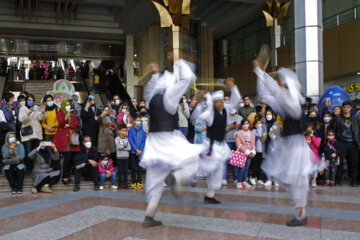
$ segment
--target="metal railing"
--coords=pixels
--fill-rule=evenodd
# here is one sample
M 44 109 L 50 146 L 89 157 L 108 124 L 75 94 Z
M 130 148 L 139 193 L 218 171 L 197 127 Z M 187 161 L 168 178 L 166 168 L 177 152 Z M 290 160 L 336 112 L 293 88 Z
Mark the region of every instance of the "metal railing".
M 323 19 L 323 29 L 325 30 L 334 27 L 338 26 L 341 24 L 357 19 L 360 15 L 360 5 L 358 5 L 356 6 L 340 12 L 334 15 Z

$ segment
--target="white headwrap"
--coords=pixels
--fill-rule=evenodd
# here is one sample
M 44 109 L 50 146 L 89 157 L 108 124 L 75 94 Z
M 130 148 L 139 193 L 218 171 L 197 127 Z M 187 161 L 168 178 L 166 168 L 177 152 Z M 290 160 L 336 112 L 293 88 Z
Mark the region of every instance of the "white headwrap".
M 295 72 L 289 69 L 284 68 L 280 68 L 280 69 L 278 72 L 279 76 L 286 86 L 287 86 L 291 96 L 295 99 L 298 99 L 301 105 L 305 103 L 305 98 L 301 95 L 302 87 L 298 80 L 297 76 Z
M 218 90 L 218 91 L 213 92 L 211 95 L 212 100 L 214 101 L 219 100 L 223 100 L 224 98 L 224 92 L 222 90 Z

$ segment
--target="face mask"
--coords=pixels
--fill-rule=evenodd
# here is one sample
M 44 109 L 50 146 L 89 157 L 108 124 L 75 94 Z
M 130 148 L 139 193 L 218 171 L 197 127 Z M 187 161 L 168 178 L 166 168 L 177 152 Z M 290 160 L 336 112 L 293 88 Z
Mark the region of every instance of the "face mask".
M 68 113 L 71 109 L 71 106 L 65 106 L 65 109 Z
M 20 103 L 21 106 L 25 106 L 26 102 L 25 104 L 25 101 L 21 102 Z
M 262 124 L 259 124 L 257 128 L 262 128 Z
M 45 150 L 46 149 L 45 145 L 44 147 L 41 147 L 41 150 Z
M 135 124 L 136 127 L 141 127 L 141 122 L 137 121 Z
M 335 137 L 333 136 L 329 136 L 327 137 L 329 141 L 331 141 L 335 139 Z
M 241 127 L 245 130 L 249 129 L 249 126 L 250 125 L 246 124 Z
M 323 119 L 325 123 L 327 123 L 331 121 L 331 118 L 329 117 L 324 117 Z
M 109 164 L 108 163 L 108 160 L 102 160 L 102 164 L 105 165 Z
M 126 109 L 122 109 L 122 113 L 125 114 L 126 113 Z
M 10 144 L 16 142 L 16 137 L 12 137 L 8 139 L 8 140 Z
M 266 115 L 266 119 L 267 121 L 271 121 L 273 117 L 272 115 Z
M 27 101 L 27 105 L 30 107 L 32 107 L 34 105 L 34 101 Z
M 186 99 L 183 99 L 183 103 L 186 103 L 187 102 Z
M 92 143 L 91 142 L 87 142 L 84 144 L 86 148 L 91 148 Z
M 120 105 L 120 100 L 115 100 L 115 104 L 118 105 Z
M 314 121 L 318 118 L 316 117 L 310 117 L 308 118 L 312 121 Z
M 54 103 L 53 101 L 49 101 L 48 103 L 47 101 L 47 106 L 50 107 L 51 107 L 55 104 Z

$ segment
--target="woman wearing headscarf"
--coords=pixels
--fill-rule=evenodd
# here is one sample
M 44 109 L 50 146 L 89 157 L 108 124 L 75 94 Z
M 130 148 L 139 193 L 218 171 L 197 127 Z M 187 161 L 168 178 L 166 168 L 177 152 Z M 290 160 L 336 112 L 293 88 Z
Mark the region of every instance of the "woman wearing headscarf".
M 12 190 L 12 194 L 17 194 L 15 193 L 21 194 L 22 190 L 25 173 L 25 163 L 24 165 L 25 152 L 23 144 L 16 140 L 16 133 L 11 131 L 6 134 L 5 143 L 2 147 L 2 154 L 3 158 L 2 162 L 3 168 L 6 177 Z
M 68 184 L 72 181 L 68 178 L 70 177 L 71 166 L 72 168 L 75 153 L 80 152 L 80 143 L 79 136 L 76 129 L 79 125 L 76 115 L 73 109 L 71 109 L 71 100 L 65 98 L 61 103 L 61 110 L 57 113 L 57 117 L 59 122 L 59 126 L 56 134 L 53 141 L 58 151 L 62 153 L 64 157 L 64 160 L 62 172 L 62 180 L 64 184 Z
M 105 106 L 102 113 L 101 114 L 98 118 L 99 130 L 98 144 L 98 148 L 99 152 L 104 153 L 107 151 L 110 153 L 115 155 L 115 150 L 116 152 L 114 139 L 115 137 L 115 121 L 116 117 L 115 116 L 112 112 L 109 106 Z
M 32 191 L 34 194 L 39 192 L 52 193 L 52 188 L 51 190 L 52 185 L 58 182 L 60 177 L 60 170 L 54 171 L 52 167 L 53 163 L 59 161 L 59 153 L 55 145 L 51 142 L 51 146 L 46 146 L 45 142 L 41 141 L 38 147 L 32 150 L 29 154 L 29 158 L 33 160 L 34 167 L 32 173 L 33 186 Z

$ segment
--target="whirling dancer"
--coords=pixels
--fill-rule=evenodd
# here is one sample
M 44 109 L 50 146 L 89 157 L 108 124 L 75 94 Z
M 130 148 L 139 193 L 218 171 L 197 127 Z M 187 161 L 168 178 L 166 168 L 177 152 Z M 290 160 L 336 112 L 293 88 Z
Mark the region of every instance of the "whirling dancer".
M 225 165 L 225 161 L 231 157 L 231 151 L 225 141 L 225 136 L 228 113 L 230 113 L 231 109 L 237 109 L 241 100 L 241 96 L 233 78 L 226 78 L 226 84 L 231 91 L 230 101 L 225 104 L 224 101 L 224 92 L 221 90 L 215 92 L 210 95 L 209 93 L 206 95 L 207 101 L 199 105 L 193 113 L 191 120 L 192 123 L 197 119 L 205 120 L 207 124 L 207 138 L 204 142 L 206 149 L 201 156 L 200 165 L 200 171 L 207 173 L 207 179 L 208 191 L 203 201 L 207 204 L 218 204 L 222 203 L 215 198 L 215 191 L 221 188 Z
M 295 218 L 288 222 L 286 226 L 299 226 L 307 223 L 305 211 L 309 186 L 309 180 L 312 170 L 312 154 L 304 137 L 301 126 L 301 119 L 302 111 L 301 106 L 305 101 L 300 92 L 301 87 L 296 75 L 292 70 L 281 68 L 278 72 L 279 80 L 278 82 L 264 72 L 268 59 L 264 62 L 264 56 L 259 56 L 253 63 L 254 67 L 254 71 L 257 76 L 258 86 L 258 94 L 261 100 L 265 102 L 277 113 L 284 119 L 284 125 L 282 143 L 276 145 L 276 149 L 268 154 L 261 167 L 270 178 L 275 179 L 286 186 L 290 187 L 291 198 L 297 211 Z
M 156 64 L 150 64 L 150 70 L 153 74 L 151 79 L 147 85 L 145 91 L 145 100 L 149 102 L 151 120 L 146 143 L 140 166 L 147 168 L 146 181 L 147 207 L 143 224 L 144 227 L 149 227 L 163 224 L 153 219 L 164 188 L 164 181 L 169 186 L 175 195 L 179 195 L 181 185 L 189 184 L 199 167 L 199 156 L 203 149 L 202 145 L 196 145 L 190 144 L 184 136 L 178 129 L 178 123 L 177 112 L 179 100 L 186 91 L 192 82 L 196 80 L 194 73 L 195 65 L 185 60 L 179 60 L 178 63 L 180 75 L 179 79 L 167 71 L 163 74 L 159 74 L 159 66 Z

